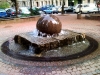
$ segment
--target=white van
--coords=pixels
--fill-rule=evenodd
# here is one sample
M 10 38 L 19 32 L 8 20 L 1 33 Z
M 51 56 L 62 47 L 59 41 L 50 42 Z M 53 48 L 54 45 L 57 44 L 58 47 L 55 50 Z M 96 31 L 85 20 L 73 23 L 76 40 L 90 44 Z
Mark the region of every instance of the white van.
M 92 13 L 93 11 L 94 13 L 97 8 L 96 4 L 92 3 L 88 3 L 90 4 L 81 4 L 81 10 L 80 8 L 80 4 L 77 4 L 74 8 L 74 12 L 77 13 L 79 12 L 84 13 L 90 13 L 91 12 Z
M 29 11 L 27 7 L 19 7 L 20 12 L 23 14 L 30 14 L 32 12 Z

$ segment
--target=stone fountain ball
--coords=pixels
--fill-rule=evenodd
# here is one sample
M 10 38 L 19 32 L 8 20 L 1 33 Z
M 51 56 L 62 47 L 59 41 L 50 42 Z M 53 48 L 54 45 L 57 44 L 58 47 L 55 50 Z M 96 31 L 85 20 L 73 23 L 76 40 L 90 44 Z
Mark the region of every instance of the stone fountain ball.
M 50 34 L 51 35 L 60 33 L 61 29 L 62 29 L 62 25 L 60 21 L 56 16 L 47 14 L 48 15 L 45 15 L 38 20 L 36 26 L 39 31 L 43 33 Z

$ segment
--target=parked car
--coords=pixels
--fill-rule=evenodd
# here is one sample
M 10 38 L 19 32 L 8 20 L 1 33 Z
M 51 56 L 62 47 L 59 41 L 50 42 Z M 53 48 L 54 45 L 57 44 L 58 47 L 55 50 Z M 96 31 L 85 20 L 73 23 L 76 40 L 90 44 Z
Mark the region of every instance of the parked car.
M 53 13 L 57 13 L 58 15 L 58 9 L 55 7 L 53 7 L 51 8 Z
M 48 7 L 44 6 L 43 5 L 40 9 L 40 11 L 46 10 Z
M 53 14 L 51 13 L 55 14 L 53 13 L 58 13 L 58 10 L 54 7 L 50 7 L 52 8 L 48 8 L 42 11 L 46 14 Z
M 21 14 L 30 14 L 31 13 L 28 9 L 27 7 L 19 7 L 19 10 Z
M 53 12 L 52 8 L 48 8 L 42 11 L 46 14 L 52 14 Z
M 67 12 L 73 12 L 73 6 L 69 6 L 65 8 L 64 9 L 65 14 Z
M 62 11 L 62 6 L 58 6 L 57 9 L 60 14 Z M 67 7 L 64 7 L 65 10 Z
M 93 10 L 97 8 L 96 4 L 90 3 L 88 4 L 80 4 L 82 5 L 78 4 L 74 9 L 74 12 L 77 13 L 79 12 L 84 13 L 89 13 L 91 11 L 95 11 Z M 81 5 L 81 9 L 80 7 Z
M 4 9 L 0 9 L 0 17 L 7 17 L 7 14 L 5 10 Z
M 57 7 L 59 14 L 62 10 L 62 6 L 59 6 Z
M 53 5 L 45 5 L 47 6 L 42 6 L 40 9 L 40 11 L 43 11 L 47 9 L 48 8 L 56 7 Z
M 95 8 L 94 9 L 89 11 L 88 13 L 98 13 L 98 8 L 97 7 Z M 100 11 L 100 8 L 99 9 Z
M 13 8 L 7 8 L 5 9 L 8 17 L 12 17 L 16 16 L 16 10 Z M 20 14 L 20 12 L 17 13 Z

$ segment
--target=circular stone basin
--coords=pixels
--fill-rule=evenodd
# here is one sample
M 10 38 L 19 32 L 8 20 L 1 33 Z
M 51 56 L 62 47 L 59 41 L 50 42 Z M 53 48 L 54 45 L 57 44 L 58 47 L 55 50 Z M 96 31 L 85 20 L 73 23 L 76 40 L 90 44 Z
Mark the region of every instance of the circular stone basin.
M 98 42 L 92 38 L 87 36 L 86 35 L 86 40 L 81 42 L 76 43 L 68 46 L 61 47 L 51 50 L 44 52 L 44 51 L 40 54 L 33 54 L 35 53 L 31 50 L 31 46 L 29 50 L 25 50 L 27 49 L 25 48 L 21 45 L 15 43 L 14 40 L 9 40 L 3 43 L 2 47 L 1 48 L 2 52 L 5 54 L 14 58 L 25 60 L 32 61 L 58 61 L 67 60 L 76 59 L 87 55 L 91 53 L 97 49 L 98 47 Z

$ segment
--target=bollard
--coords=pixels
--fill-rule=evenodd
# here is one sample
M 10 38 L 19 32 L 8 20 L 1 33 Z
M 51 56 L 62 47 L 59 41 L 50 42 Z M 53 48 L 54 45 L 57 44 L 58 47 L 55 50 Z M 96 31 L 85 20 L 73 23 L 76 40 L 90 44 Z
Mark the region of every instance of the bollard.
M 77 13 L 77 19 L 81 19 L 81 13 Z

